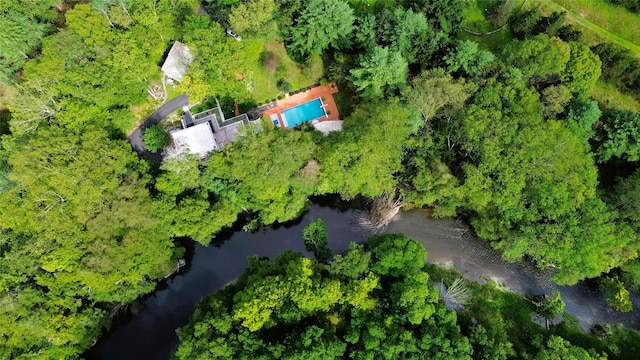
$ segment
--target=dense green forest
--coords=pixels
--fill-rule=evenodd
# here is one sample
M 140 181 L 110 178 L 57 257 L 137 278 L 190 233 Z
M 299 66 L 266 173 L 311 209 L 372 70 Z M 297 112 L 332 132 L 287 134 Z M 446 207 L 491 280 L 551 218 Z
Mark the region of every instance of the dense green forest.
M 174 355 L 174 359 L 398 359 L 504 359 L 508 357 L 522 359 L 608 359 L 601 349 L 612 350 L 621 343 L 607 347 L 602 340 L 592 338 L 586 349 L 573 344 L 556 334 L 568 333 L 567 328 L 557 327 L 553 333 L 531 322 L 531 313 L 536 312 L 551 318 L 562 311 L 564 304 L 558 296 L 532 303 L 507 292 L 460 281 L 459 277 L 447 288 L 434 286 L 433 280 L 447 281 L 453 274 L 444 274 L 433 267 L 424 267 L 427 252 L 420 244 L 400 234 L 373 235 L 364 246 L 352 243 L 344 254 L 338 254 L 329 262 L 321 258 L 312 260 L 290 251 L 281 254 L 271 261 L 254 257 L 249 260 L 250 267 L 236 282 L 213 295 L 200 299 L 190 323 L 177 331 L 181 342 Z M 305 227 L 305 241 L 326 237 L 322 231 L 311 231 L 320 220 Z M 460 313 L 450 309 L 440 299 L 460 307 L 463 302 L 467 310 Z M 634 348 L 626 348 L 621 353 L 627 356 L 633 354 Z M 491 303 L 503 303 L 497 307 Z
M 635 97 L 640 86 L 640 62 L 629 52 L 610 44 L 590 44 L 578 28 L 565 25 L 562 13 L 542 14 L 536 7 L 523 9 L 502 33 L 507 41 L 497 45 L 463 32 L 469 5 L 463 0 L 205 0 L 202 4 L 212 17 L 197 14 L 201 4 L 195 0 L 0 1 L 0 298 L 0 358 L 75 358 L 90 346 L 122 307 L 154 289 L 158 279 L 172 272 L 183 251 L 172 239 L 186 236 L 206 245 L 221 230 L 239 221 L 249 230 L 298 218 L 307 208 L 310 195 L 337 194 L 345 199 L 389 197 L 400 200 L 404 208 L 431 207 L 435 217 L 458 215 L 468 220 L 477 234 L 502 251 L 506 260 L 532 259 L 540 268 L 554 268 L 553 281 L 569 284 L 598 276 L 616 308 L 629 311 L 628 291 L 640 288 L 639 236 L 640 200 L 640 114 L 589 97 L 598 78 Z M 162 83 L 159 67 L 174 40 L 188 44 L 195 57 L 182 82 L 167 90 L 168 99 L 185 92 L 192 103 L 227 98 L 248 109 L 265 100 L 257 95 L 262 77 L 302 79 L 314 76 L 336 82 L 343 131 L 324 136 L 307 126 L 289 131 L 264 125 L 262 131 L 250 131 L 204 161 L 181 155 L 158 163 L 136 156 L 125 138 L 160 102 L 149 97 L 148 89 Z M 398 336 L 408 343 L 424 342 L 424 331 L 459 334 L 454 315 L 437 303 L 431 284 L 421 287 L 430 314 L 395 315 L 388 321 L 406 329 L 390 335 L 378 328 L 379 336 Z M 273 263 L 253 261 L 251 271 L 283 276 L 297 266 L 312 270 L 300 280 L 313 289 L 349 283 L 342 270 L 322 276 L 313 270 L 337 265 L 312 262 L 288 253 Z M 376 282 L 403 292 L 403 283 L 426 281 L 414 264 L 405 277 L 374 268 L 362 270 Z M 324 321 L 306 332 L 290 335 L 327 339 L 327 347 L 307 351 L 339 351 L 347 346 Z M 323 307 L 304 310 L 347 312 L 364 327 L 375 321 L 353 310 L 359 306 L 320 298 Z M 462 357 L 471 355 L 468 341 L 463 338 L 445 346 Z M 384 292 L 382 287 L 370 296 L 388 301 L 398 294 Z M 266 45 L 284 44 L 285 54 L 266 51 Z M 224 28 L 232 28 L 242 36 L 241 42 L 225 35 Z M 365 350 L 376 339 L 351 339 Z M 540 346 L 568 348 L 561 338 Z M 232 306 L 228 290 L 216 306 Z M 254 284 L 249 275 L 238 282 L 237 289 Z M 270 72 L 268 63 L 278 56 L 281 63 Z M 287 320 L 300 319 L 300 314 L 292 309 Z

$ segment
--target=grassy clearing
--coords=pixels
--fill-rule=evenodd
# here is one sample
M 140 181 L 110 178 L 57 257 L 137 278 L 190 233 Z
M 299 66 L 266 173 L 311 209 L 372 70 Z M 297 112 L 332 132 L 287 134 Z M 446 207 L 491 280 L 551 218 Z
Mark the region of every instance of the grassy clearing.
M 471 1 L 467 2 L 466 10 L 466 17 L 465 28 L 478 33 L 487 33 L 498 28 L 487 19 L 485 9 L 488 8 L 492 0 L 479 0 L 477 1 Z M 507 27 L 497 33 L 485 36 L 478 36 L 466 32 L 462 32 L 460 38 L 464 40 L 471 40 L 480 43 L 482 47 L 491 51 L 496 54 L 500 53 L 505 44 L 512 40 L 513 36 Z M 514 15 L 520 8 L 524 0 L 513 0 L 511 15 Z
M 595 84 L 590 96 L 600 103 L 602 107 L 610 108 L 615 107 L 637 112 L 640 112 L 640 101 L 634 96 L 620 92 L 616 87 L 601 80 Z
M 636 54 L 640 54 L 640 34 L 640 16 L 630 13 L 625 8 L 610 5 L 599 0 L 535 0 L 539 3 L 556 11 L 567 11 L 569 20 L 578 24 L 590 30 L 605 40 L 611 41 L 631 50 Z M 605 26 L 607 29 L 600 27 Z
M 312 56 L 306 64 L 300 64 L 294 61 L 289 57 L 283 44 L 277 41 L 271 41 L 264 44 L 260 61 L 256 64 L 252 70 L 254 75 L 254 85 L 253 98 L 259 102 L 264 102 L 283 94 L 277 87 L 278 80 L 282 78 L 291 85 L 291 90 L 299 89 L 314 84 L 322 77 L 324 72 L 322 60 L 319 56 Z

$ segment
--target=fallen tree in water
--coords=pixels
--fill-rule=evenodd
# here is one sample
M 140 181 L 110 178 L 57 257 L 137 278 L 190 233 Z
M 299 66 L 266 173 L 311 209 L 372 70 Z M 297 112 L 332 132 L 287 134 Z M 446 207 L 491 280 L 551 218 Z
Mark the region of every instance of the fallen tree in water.
M 386 192 L 382 195 L 375 198 L 372 202 L 367 216 L 360 219 L 360 225 L 376 233 L 383 232 L 399 211 L 402 205 L 401 199 L 397 197 L 395 190 L 393 193 Z

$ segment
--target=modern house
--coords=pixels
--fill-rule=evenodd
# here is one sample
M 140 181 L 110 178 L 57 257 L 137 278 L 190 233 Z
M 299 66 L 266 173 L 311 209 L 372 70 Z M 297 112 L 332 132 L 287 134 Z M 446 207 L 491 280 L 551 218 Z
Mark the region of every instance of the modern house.
M 189 48 L 183 43 L 176 41 L 171 48 L 164 63 L 161 68 L 163 72 L 170 81 L 181 81 L 189 65 L 194 59 L 190 52 Z
M 192 153 L 199 154 L 203 157 L 209 152 L 222 149 L 226 144 L 235 140 L 236 135 L 240 129 L 251 122 L 246 113 L 241 115 L 226 119 L 216 99 L 217 106 L 196 114 L 192 114 L 188 106 L 183 108 L 184 114 L 181 120 L 183 128 L 169 132 L 173 140 L 174 147 L 179 148 L 183 148 Z

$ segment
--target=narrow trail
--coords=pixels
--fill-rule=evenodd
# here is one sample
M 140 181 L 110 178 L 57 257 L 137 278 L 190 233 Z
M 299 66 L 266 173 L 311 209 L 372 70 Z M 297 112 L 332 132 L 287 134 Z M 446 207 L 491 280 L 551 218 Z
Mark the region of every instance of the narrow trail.
M 557 4 L 550 0 L 536 0 L 537 2 L 554 10 L 555 11 L 563 11 L 567 12 L 567 17 L 573 21 L 593 31 L 603 37 L 617 44 L 626 48 L 639 55 L 640 55 L 640 46 L 637 45 L 614 34 L 599 26 L 587 20 L 575 12 L 567 9 Z

